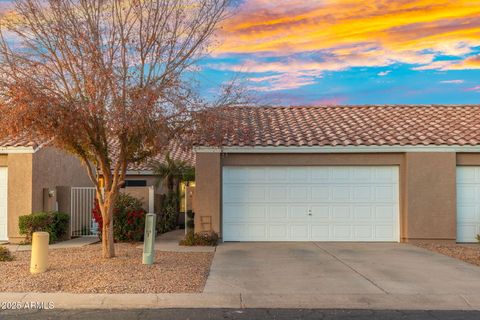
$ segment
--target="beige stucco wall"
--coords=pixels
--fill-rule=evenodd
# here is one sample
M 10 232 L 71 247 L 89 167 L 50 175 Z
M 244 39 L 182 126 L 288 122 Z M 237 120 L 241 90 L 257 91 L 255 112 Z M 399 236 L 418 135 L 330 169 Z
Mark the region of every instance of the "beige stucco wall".
M 18 233 L 18 217 L 32 212 L 32 164 L 33 154 L 20 154 L 10 154 L 6 157 L 8 170 L 8 222 L 8 237 L 11 242 L 16 242 L 24 238 Z
M 35 212 L 44 210 L 44 194 L 43 189 L 47 188 L 54 189 L 58 186 L 83 187 L 88 187 L 93 186 L 84 168 L 79 160 L 74 156 L 56 148 L 52 147 L 45 147 L 36 152 L 33 156 L 32 171 L 32 212 Z
M 406 172 L 405 199 L 407 221 L 407 239 L 411 241 L 426 239 L 435 240 L 446 240 L 455 241 L 456 237 L 456 153 L 406 153 Z
M 220 219 L 221 206 L 221 156 L 217 153 L 197 153 L 196 162 L 195 179 L 196 177 L 195 204 L 195 232 L 206 231 L 210 231 L 210 229 L 220 234 L 221 218 Z M 211 217 L 211 226 L 207 224 L 202 225 L 202 217 Z
M 454 241 L 456 237 L 456 165 L 480 164 L 480 154 L 430 153 L 364 154 L 232 154 L 222 155 L 215 153 L 197 153 L 195 209 L 196 213 L 196 232 L 204 230 L 200 223 L 200 216 L 211 216 L 213 230 L 221 234 L 221 167 L 226 165 L 230 166 L 241 165 L 253 166 L 258 165 L 300 165 L 395 165 L 399 167 L 400 199 L 400 229 L 401 241 L 413 241 L 425 239 L 445 241 Z

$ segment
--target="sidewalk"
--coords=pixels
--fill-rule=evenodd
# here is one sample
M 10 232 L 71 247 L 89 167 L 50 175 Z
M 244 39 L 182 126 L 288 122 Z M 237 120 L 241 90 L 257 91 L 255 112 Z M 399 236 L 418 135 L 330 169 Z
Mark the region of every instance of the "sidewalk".
M 49 245 L 49 249 L 58 249 L 73 248 L 77 248 L 89 245 L 100 241 L 98 237 L 93 236 L 91 237 L 82 237 L 76 238 L 69 240 L 64 241 Z M 24 251 L 31 251 L 31 245 L 8 244 L 3 246 L 7 247 L 11 252 Z
M 221 294 L 211 293 L 189 294 L 82 294 L 56 293 L 0 293 L 0 299 L 1 303 L 12 302 L 23 304 L 28 303 L 46 303 L 53 302 L 55 309 L 125 309 L 154 308 L 231 308 L 235 309 L 246 308 L 294 308 L 347 309 L 403 310 L 480 310 L 480 297 L 476 296 L 450 295 L 408 295 L 394 294 L 390 295 L 380 294 L 350 295 L 305 295 L 243 294 L 237 293 Z

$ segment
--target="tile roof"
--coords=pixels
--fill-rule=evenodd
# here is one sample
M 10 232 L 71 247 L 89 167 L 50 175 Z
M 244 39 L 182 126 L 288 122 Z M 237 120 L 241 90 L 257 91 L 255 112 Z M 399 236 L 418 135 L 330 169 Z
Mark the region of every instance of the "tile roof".
M 22 148 L 27 147 L 38 148 L 43 144 L 41 142 L 37 142 L 27 138 L 19 136 L 20 137 L 16 137 L 0 138 L 0 148 Z M 173 144 L 169 149 L 171 158 L 178 160 L 183 161 L 190 165 L 194 165 L 195 161 L 195 156 L 191 149 L 186 148 L 182 147 L 178 144 Z M 149 171 L 153 170 L 156 164 L 165 162 L 165 153 L 161 153 L 140 163 L 130 163 L 127 170 L 132 171 Z M 118 152 L 118 146 L 112 142 L 113 153 Z
M 138 163 L 129 163 L 127 170 L 130 171 L 153 171 L 157 164 L 165 162 L 165 157 L 166 153 L 164 152 L 152 157 L 151 157 L 142 162 Z M 188 165 L 193 166 L 195 165 L 195 156 L 192 150 L 181 146 L 177 144 L 171 144 L 173 145 L 169 148 L 170 156 L 173 159 L 186 162 Z
M 36 148 L 40 145 L 38 141 L 34 141 L 25 137 L 20 136 L 18 137 L 6 137 L 0 138 L 0 148 L 15 147 L 29 147 Z
M 222 145 L 227 146 L 374 146 L 461 145 L 468 145 L 473 146 L 480 145 L 480 105 L 445 106 L 427 105 L 423 106 L 417 105 L 402 106 L 396 105 L 386 105 L 382 106 L 328 106 L 306 107 L 233 107 L 226 110 L 226 115 L 234 124 L 224 137 Z M 199 146 L 209 146 L 205 141 Z

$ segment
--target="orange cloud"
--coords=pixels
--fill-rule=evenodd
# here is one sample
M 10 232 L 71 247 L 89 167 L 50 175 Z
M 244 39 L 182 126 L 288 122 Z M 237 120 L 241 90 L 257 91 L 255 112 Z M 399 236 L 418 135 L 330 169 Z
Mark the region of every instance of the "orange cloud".
M 287 53 L 326 50 L 347 46 L 355 50 L 356 45 L 368 43 L 387 51 L 404 52 L 426 50 L 431 50 L 448 53 L 465 53 L 473 46 L 480 45 L 480 5 L 474 5 L 471 0 L 372 0 L 368 1 L 348 0 L 297 1 L 293 0 L 274 1 L 258 0 L 247 0 L 226 23 L 223 34 L 225 40 L 218 50 L 219 53 L 231 53 L 282 52 Z
M 271 84 L 259 87 L 263 91 L 271 91 L 297 88 L 311 83 L 328 71 L 341 71 L 354 67 L 383 67 L 398 63 L 416 65 L 415 70 L 428 70 L 475 69 L 480 68 L 479 57 L 453 61 L 437 61 L 439 57 L 447 55 L 462 58 L 472 53 L 473 48 L 480 45 L 480 2 L 469 0 L 372 0 L 367 1 L 349 0 L 246 0 L 223 26 L 221 46 L 215 51 L 216 55 L 241 54 L 249 54 L 259 58 L 275 57 L 274 61 L 247 60 L 238 65 L 222 65 L 217 68 L 249 73 L 262 74 L 257 77 L 250 77 L 250 81 L 256 84 Z

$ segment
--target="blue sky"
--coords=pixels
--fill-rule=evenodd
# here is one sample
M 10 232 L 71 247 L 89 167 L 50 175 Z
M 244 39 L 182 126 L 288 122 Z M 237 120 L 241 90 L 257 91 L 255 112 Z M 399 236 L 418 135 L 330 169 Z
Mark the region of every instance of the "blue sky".
M 214 54 L 203 61 L 201 79 L 204 92 L 212 92 L 221 84 L 233 78 L 239 78 L 262 103 L 285 105 L 349 104 L 474 104 L 479 102 L 480 94 L 480 1 L 477 7 L 472 1 L 428 0 L 374 0 L 370 1 L 338 0 L 303 1 L 293 0 L 274 1 L 260 0 L 247 0 L 237 2 L 234 15 L 226 23 L 220 36 L 221 44 Z

